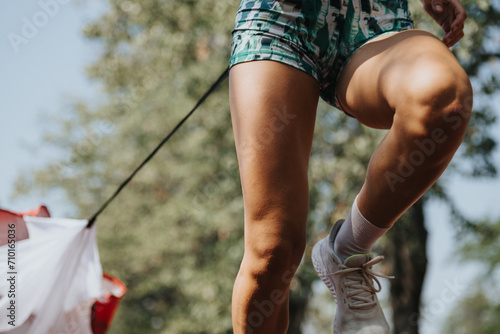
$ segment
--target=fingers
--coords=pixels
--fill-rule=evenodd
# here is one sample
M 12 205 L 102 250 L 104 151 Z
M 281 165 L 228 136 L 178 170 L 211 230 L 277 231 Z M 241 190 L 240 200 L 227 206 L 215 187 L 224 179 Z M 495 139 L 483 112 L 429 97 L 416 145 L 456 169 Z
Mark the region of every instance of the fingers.
M 464 35 L 463 29 L 464 27 L 463 25 L 459 27 L 452 30 L 449 30 L 442 39 L 443 43 L 447 45 L 447 47 L 450 47 L 457 43 Z
M 455 35 L 454 36 L 447 39 L 445 43 L 444 39 L 443 41 L 448 48 L 452 47 L 454 45 L 464 36 L 464 32 L 462 31 L 461 31 Z
M 443 13 L 440 15 L 446 15 L 442 19 L 440 23 L 445 35 L 442 41 L 449 47 L 450 47 L 457 43 L 464 35 L 463 31 L 464 27 L 464 23 L 467 18 L 466 12 L 459 0 L 443 0 L 445 8 Z
M 463 28 L 464 30 L 464 23 L 467 18 L 466 12 L 460 1 L 461 0 L 422 0 L 425 10 L 442 28 L 445 34 L 445 35 L 442 41 L 449 47 L 450 47 L 457 43 L 464 35 Z
M 452 27 L 449 33 L 448 32 L 443 40 L 443 42 L 449 46 L 450 47 L 457 43 L 464 35 L 464 25 L 463 23 L 459 26 L 452 26 Z
M 454 21 L 454 18 L 451 13 L 449 17 L 444 18 L 440 24 L 445 34 L 446 35 L 451 34 L 453 30 L 452 31 L 451 26 Z
M 443 39 L 443 43 L 444 43 L 449 47 L 450 47 L 457 43 L 464 35 L 463 28 L 464 30 L 464 26 L 463 22 L 460 26 L 452 25 L 451 27 L 446 33 Z
M 453 21 L 451 24 L 451 30 L 458 30 L 461 26 L 463 30 L 463 27 L 464 23 L 467 18 L 467 14 L 464 8 L 460 5 L 460 6 L 455 8 L 454 13 L 455 11 L 455 16 Z

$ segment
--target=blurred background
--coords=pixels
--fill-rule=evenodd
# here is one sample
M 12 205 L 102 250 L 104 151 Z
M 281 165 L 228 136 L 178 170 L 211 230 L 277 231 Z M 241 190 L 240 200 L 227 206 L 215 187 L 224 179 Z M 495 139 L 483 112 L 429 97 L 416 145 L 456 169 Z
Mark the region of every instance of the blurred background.
M 89 218 L 114 190 L 180 120 L 227 67 L 230 53 L 231 33 L 239 1 L 141 0 L 124 1 L 84 0 L 45 0 L 24 2 L 0 2 L 0 84 L 2 88 L 0 147 L 0 208 L 21 212 L 45 204 L 55 217 Z M 99 248 L 104 270 L 122 279 L 128 287 L 110 333 L 231 333 L 230 305 L 232 286 L 243 252 L 243 207 L 229 111 L 227 79 L 97 220 Z M 464 143 L 440 181 L 419 201 L 377 245 L 376 251 L 387 258 L 378 270 L 398 278 L 384 283 L 382 301 L 395 333 L 500 333 L 500 302 L 498 264 L 500 260 L 500 180 L 497 174 L 500 155 L 497 143 L 500 139 L 499 111 L 500 1 L 466 1 L 468 15 L 464 39 L 452 49 L 470 76 L 475 91 L 474 114 Z M 311 198 L 306 255 L 292 283 L 290 333 L 331 333 L 335 302 L 314 272 L 310 259 L 311 249 L 337 219 L 345 217 L 360 188 L 370 154 L 385 132 L 367 129 L 320 100 L 310 171 Z M 422 4 L 413 0 L 411 9 L 416 26 L 442 36 L 441 31 L 422 10 Z

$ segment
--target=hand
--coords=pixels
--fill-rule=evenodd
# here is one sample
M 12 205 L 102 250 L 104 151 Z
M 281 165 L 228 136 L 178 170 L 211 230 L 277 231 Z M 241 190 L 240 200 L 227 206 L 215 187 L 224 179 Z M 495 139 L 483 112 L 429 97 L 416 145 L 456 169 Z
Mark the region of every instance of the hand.
M 464 21 L 466 20 L 467 16 L 466 12 L 459 0 L 422 0 L 425 10 L 442 28 L 445 33 L 445 35 L 442 41 L 448 47 L 450 47 L 457 43 L 464 35 L 463 28 L 464 30 Z

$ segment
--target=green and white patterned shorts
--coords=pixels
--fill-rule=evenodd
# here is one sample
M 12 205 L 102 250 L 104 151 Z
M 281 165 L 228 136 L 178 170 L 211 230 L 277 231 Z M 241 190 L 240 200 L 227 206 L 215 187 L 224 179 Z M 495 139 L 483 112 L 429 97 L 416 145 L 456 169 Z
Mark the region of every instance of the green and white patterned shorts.
M 314 77 L 320 83 L 320 96 L 326 103 L 341 109 L 335 93 L 336 82 L 347 61 L 357 49 L 372 39 L 381 35 L 414 28 L 406 0 L 242 0 L 238 9 L 232 35 L 231 56 L 229 62 L 229 67 L 242 62 L 257 60 L 275 60 L 302 70 Z

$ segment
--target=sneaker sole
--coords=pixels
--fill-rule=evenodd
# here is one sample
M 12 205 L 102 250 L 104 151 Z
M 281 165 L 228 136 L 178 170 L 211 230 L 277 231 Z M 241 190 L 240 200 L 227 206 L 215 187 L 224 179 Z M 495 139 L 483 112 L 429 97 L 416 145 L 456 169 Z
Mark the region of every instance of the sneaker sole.
M 329 274 L 332 272 L 328 272 L 326 262 L 322 259 L 329 258 L 328 251 L 329 250 L 325 247 L 329 247 L 328 242 L 328 237 L 326 237 L 317 242 L 313 249 L 311 258 L 312 258 L 313 265 L 318 275 L 328 288 L 337 302 L 337 299 L 334 285 Z

